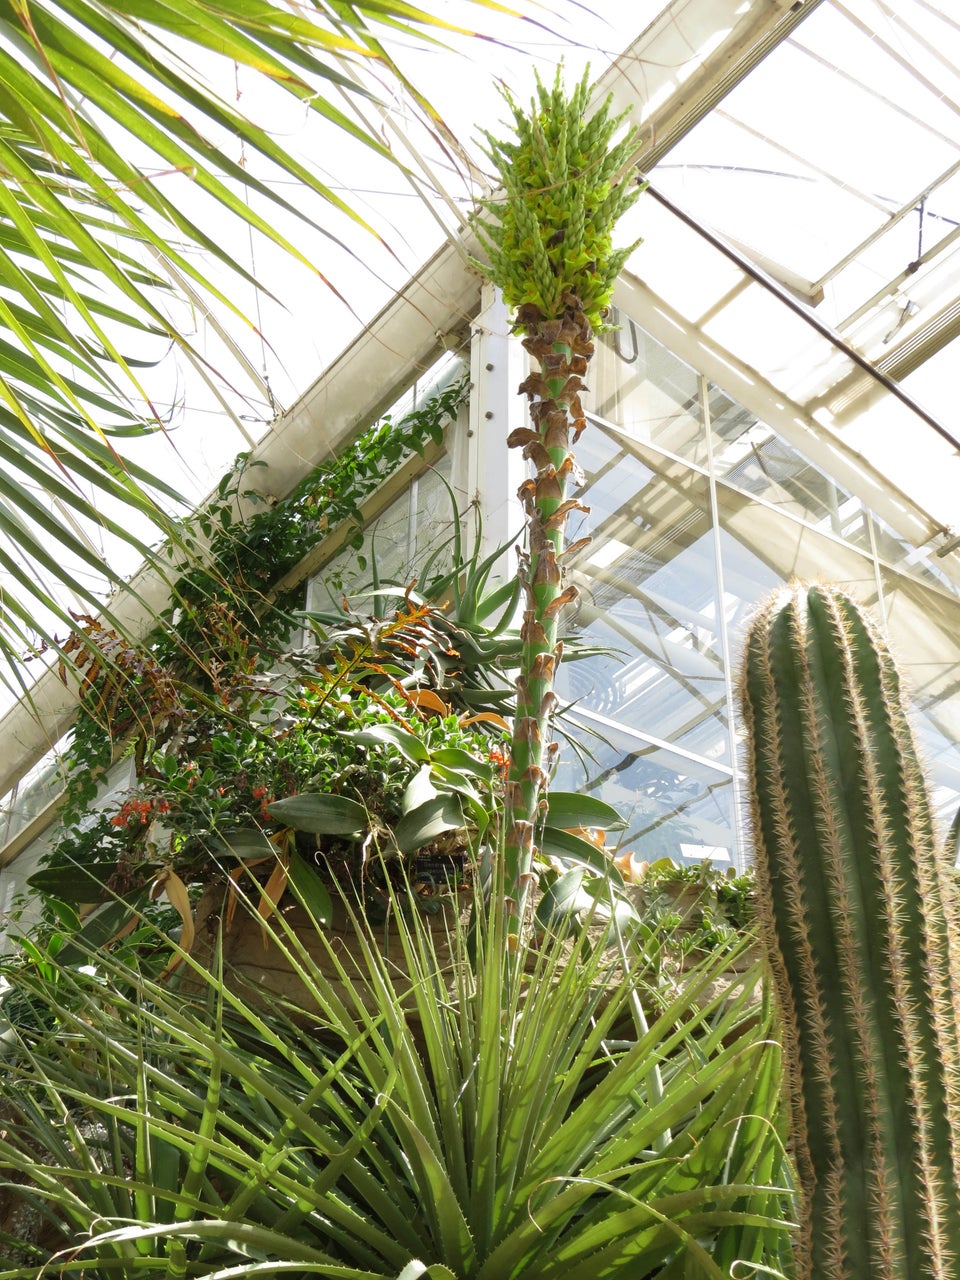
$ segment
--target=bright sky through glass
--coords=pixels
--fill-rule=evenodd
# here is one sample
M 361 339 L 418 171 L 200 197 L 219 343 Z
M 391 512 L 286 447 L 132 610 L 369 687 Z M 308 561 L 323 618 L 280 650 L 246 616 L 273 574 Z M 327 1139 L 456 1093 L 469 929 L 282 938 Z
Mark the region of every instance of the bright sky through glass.
M 948 0 L 846 0 L 825 0 L 668 154 L 653 176 L 657 185 L 695 218 L 713 228 L 809 308 L 811 314 L 912 393 L 949 430 L 960 436 L 952 360 L 945 356 L 960 329 L 960 14 Z M 763 289 L 678 226 L 668 213 L 647 205 L 636 216 L 665 252 L 637 259 L 636 270 L 709 336 L 755 369 L 902 486 L 946 526 L 960 521 L 956 452 L 839 351 Z
M 904 384 L 956 431 L 954 352 L 960 319 L 960 23 L 951 0 L 824 0 L 663 158 L 651 174 L 655 185 L 770 274 L 821 321 Z M 325 221 L 344 247 L 291 223 L 285 227 L 318 269 L 299 267 L 243 235 L 229 246 L 275 296 L 240 290 L 238 301 L 259 331 L 223 321 L 262 385 L 245 382 L 211 320 L 185 306 L 176 311 L 212 368 L 230 377 L 215 395 L 171 349 L 153 349 L 149 388 L 168 419 L 169 435 L 132 445 L 130 456 L 167 477 L 193 502 L 205 495 L 237 454 L 262 437 L 275 413 L 291 404 L 468 213 L 472 194 L 461 161 L 415 125 L 407 95 L 380 85 L 383 102 L 366 113 L 386 142 L 407 160 L 413 181 L 316 124 L 301 107 L 275 98 L 226 69 L 222 94 L 269 125 L 375 226 L 384 244 L 338 218 Z M 832 433 L 874 462 L 945 525 L 959 523 L 957 451 L 886 394 L 828 340 L 652 199 L 642 199 L 623 233 L 646 238 L 631 267 L 676 312 L 688 334 L 703 334 L 822 424 L 827 450 Z M 549 81 L 561 57 L 572 80 L 589 61 L 596 75 L 660 15 L 664 4 L 566 0 L 539 10 L 544 26 L 486 19 L 502 43 L 451 38 L 449 50 L 417 42 L 394 54 L 413 82 L 425 88 L 456 143 L 478 159 L 479 128 L 499 129 L 505 112 L 496 84 L 502 78 L 522 100 L 531 93 L 534 67 Z M 641 114 L 668 90 L 682 97 L 699 56 L 721 45 L 731 25 L 756 8 L 756 0 L 690 1 L 665 22 L 663 52 L 626 63 Z M 454 22 L 478 24 L 481 14 L 465 4 L 439 0 L 430 9 Z M 171 178 L 188 202 L 197 198 L 186 178 Z M 432 179 L 443 194 L 423 197 Z

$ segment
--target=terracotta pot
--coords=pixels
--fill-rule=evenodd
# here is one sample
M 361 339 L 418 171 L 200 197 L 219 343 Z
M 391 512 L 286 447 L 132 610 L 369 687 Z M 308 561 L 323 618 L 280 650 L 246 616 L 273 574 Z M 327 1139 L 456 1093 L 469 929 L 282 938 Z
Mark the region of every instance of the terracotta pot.
M 217 934 L 222 930 L 222 952 L 225 977 L 231 988 L 267 1008 L 281 1002 L 289 1011 L 301 1010 L 308 1015 L 317 1011 L 318 1001 L 302 974 L 302 952 L 306 952 L 322 984 L 324 995 L 351 1005 L 359 993 L 367 1009 L 377 1007 L 376 995 L 369 984 L 370 966 L 364 954 L 364 939 L 382 955 L 395 989 L 402 997 L 412 991 L 412 981 L 394 917 L 379 923 L 362 922 L 359 930 L 344 903 L 335 899 L 332 922 L 320 927 L 297 901 L 282 899 L 278 910 L 265 922 L 241 904 L 232 915 L 225 911 L 226 892 L 221 884 L 207 890 L 197 909 L 197 938 L 192 955 L 209 968 L 216 953 Z M 420 920 L 429 935 L 440 966 L 452 965 L 452 934 L 465 910 L 461 900 L 453 896 L 438 900 L 441 908 L 435 913 L 420 912 Z

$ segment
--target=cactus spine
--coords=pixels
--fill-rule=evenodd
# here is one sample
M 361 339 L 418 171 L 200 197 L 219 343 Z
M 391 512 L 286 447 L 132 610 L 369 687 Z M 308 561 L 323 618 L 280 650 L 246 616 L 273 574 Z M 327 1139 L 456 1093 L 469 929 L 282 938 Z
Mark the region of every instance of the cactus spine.
M 852 600 L 834 588 L 795 586 L 764 605 L 749 629 L 739 690 L 748 730 L 748 763 L 761 921 L 781 1010 L 794 1148 L 802 1199 L 798 1275 L 804 1280 L 955 1280 L 960 1274 L 960 1139 L 957 974 L 950 934 L 951 902 L 945 890 L 945 859 L 938 853 L 928 798 L 893 662 L 874 629 Z

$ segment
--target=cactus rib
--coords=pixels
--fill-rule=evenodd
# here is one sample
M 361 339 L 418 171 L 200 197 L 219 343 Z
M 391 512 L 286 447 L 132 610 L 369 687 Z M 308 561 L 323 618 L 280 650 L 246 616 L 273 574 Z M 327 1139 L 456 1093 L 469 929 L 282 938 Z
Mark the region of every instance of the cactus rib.
M 852 600 L 834 588 L 796 586 L 764 605 L 748 632 L 740 689 L 747 728 L 752 818 L 762 924 L 781 1010 L 794 1148 L 802 1194 L 800 1275 L 818 1280 L 948 1280 L 960 1275 L 960 1189 L 956 972 L 943 858 L 938 854 L 930 806 L 894 663 L 874 628 Z

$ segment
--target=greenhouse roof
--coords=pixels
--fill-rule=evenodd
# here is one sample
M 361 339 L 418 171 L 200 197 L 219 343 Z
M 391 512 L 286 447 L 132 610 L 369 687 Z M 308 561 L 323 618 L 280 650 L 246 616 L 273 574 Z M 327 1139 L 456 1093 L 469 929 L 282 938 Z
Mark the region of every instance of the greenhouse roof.
M 960 24 L 947 0 L 805 0 L 676 0 L 642 6 L 636 20 L 647 25 L 599 79 L 597 96 L 613 92 L 619 107 L 631 107 L 644 141 L 636 162 L 651 184 L 622 234 L 643 237 L 617 300 L 667 345 L 781 432 L 872 506 L 908 541 L 941 557 L 944 573 L 960 586 L 956 497 L 960 484 L 949 362 L 960 325 Z M 463 208 L 446 199 L 436 219 L 448 238 L 432 259 L 256 445 L 267 486 L 278 497 L 355 428 L 365 407 L 347 403 L 361 385 L 373 415 L 409 369 L 426 366 L 450 332 L 464 329 L 480 289 L 463 252 Z M 12 776 L 54 739 L 69 712 L 66 692 L 48 675 L 36 692 L 48 722 L 39 730 L 27 707 L 15 709 L 0 723 Z M 439 87 L 435 101 L 461 139 L 469 134 L 458 115 L 472 107 L 460 84 Z M 518 95 L 529 85 L 529 59 L 521 57 L 509 70 Z M 590 50 L 549 46 L 550 61 L 566 52 L 571 67 L 582 65 Z M 249 442 L 224 430 L 222 465 Z M 375 394 L 368 373 L 375 363 L 382 389 Z M 134 626 L 140 605 L 134 600 L 124 614 Z M 150 600 L 156 589 L 140 579 L 139 589 Z
M 914 539 L 943 553 L 952 543 L 960 479 L 950 350 L 960 329 L 960 22 L 946 0 L 907 0 L 894 6 L 879 0 L 821 0 L 788 10 L 789 30 L 736 85 L 722 58 L 715 60 L 712 105 L 667 149 L 653 144 L 645 167 L 652 189 L 633 216 L 646 241 L 631 265 L 646 290 L 664 302 L 691 342 L 732 354 L 741 371 L 752 371 L 809 425 L 819 425 L 824 448 L 861 454 L 866 467 L 919 506 L 929 517 L 926 530 L 914 526 Z

